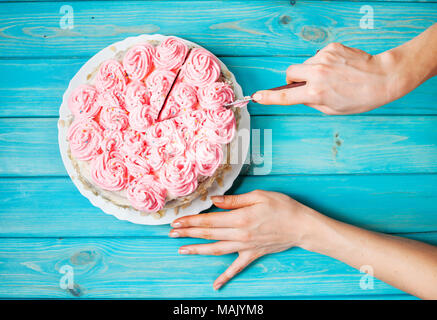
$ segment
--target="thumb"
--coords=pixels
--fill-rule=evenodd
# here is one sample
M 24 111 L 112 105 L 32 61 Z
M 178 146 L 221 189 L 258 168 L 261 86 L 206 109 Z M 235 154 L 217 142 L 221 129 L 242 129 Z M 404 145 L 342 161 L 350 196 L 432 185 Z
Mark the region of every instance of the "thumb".
M 249 206 L 256 203 L 258 199 L 256 197 L 253 193 L 244 193 L 246 194 L 235 195 L 213 196 L 211 198 L 215 206 L 216 206 L 223 209 L 235 209 L 243 207 Z
M 307 99 L 307 95 L 306 90 L 307 86 L 302 86 L 300 87 L 292 88 L 280 90 L 264 90 L 256 92 L 253 96 L 254 101 L 261 104 L 270 105 L 276 104 L 277 105 L 285 105 L 304 104 Z

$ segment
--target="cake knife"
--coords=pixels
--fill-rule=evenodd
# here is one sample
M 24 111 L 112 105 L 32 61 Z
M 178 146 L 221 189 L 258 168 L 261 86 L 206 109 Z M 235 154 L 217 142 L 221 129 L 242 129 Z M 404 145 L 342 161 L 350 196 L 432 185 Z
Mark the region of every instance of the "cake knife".
M 280 90 L 298 87 L 305 85 L 307 83 L 304 81 L 302 82 L 293 82 L 289 84 L 273 88 L 267 90 L 275 91 Z M 224 105 L 224 107 L 238 106 L 238 104 L 242 104 L 241 108 L 242 107 L 244 103 L 251 101 L 257 102 L 253 99 L 253 94 L 250 96 L 246 96 L 242 98 L 244 99 L 237 100 L 231 103 Z

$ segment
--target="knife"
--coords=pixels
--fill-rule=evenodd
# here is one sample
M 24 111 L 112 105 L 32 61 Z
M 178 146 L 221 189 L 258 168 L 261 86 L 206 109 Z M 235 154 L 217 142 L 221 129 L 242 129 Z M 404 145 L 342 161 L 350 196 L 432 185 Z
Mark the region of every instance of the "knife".
M 302 82 L 293 82 L 289 84 L 273 88 L 267 90 L 275 91 L 292 88 L 299 87 L 304 85 L 307 83 L 304 81 Z M 257 102 L 253 99 L 253 95 L 249 96 L 246 96 L 242 98 L 244 99 L 237 100 L 231 103 L 224 105 L 224 107 L 228 107 L 235 106 L 239 104 L 245 105 L 246 102 L 252 101 Z

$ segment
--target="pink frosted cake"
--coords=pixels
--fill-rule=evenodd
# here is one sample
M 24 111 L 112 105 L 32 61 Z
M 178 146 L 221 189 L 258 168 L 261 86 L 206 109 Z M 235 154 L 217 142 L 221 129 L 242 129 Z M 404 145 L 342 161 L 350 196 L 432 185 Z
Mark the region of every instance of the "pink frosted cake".
M 125 51 L 114 54 L 114 58 L 104 61 L 90 77 L 88 82 L 76 87 L 69 97 L 68 106 L 74 118 L 69 125 L 67 137 L 69 148 L 69 156 L 82 182 L 97 195 L 101 196 L 120 207 L 131 207 L 143 213 L 154 213 L 186 205 L 199 196 L 205 196 L 212 183 L 218 181 L 229 166 L 228 146 L 235 136 L 239 110 L 224 108 L 225 104 L 235 100 L 233 82 L 222 72 L 218 59 L 208 51 L 199 47 L 190 48 L 181 38 L 169 37 L 162 42 L 152 41 L 139 43 Z

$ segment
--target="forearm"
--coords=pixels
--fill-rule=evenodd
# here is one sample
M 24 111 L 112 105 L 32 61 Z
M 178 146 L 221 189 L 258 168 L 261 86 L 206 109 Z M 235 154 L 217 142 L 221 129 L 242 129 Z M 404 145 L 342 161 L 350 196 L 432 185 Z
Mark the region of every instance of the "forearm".
M 314 212 L 308 215 L 308 223 L 313 231 L 307 234 L 303 242 L 302 247 L 308 250 L 326 255 L 344 262 L 353 267 L 359 269 L 365 265 L 371 265 L 375 277 L 391 285 L 421 298 L 430 298 L 437 299 L 437 247 L 416 241 L 377 233 L 358 228 L 326 217 Z
M 425 81 L 433 76 L 437 75 L 437 23 L 418 36 L 400 46 L 377 55 L 376 58 L 381 60 L 388 70 L 389 79 L 388 80 L 390 93 L 390 100 L 394 100 L 399 98 L 413 90 Z

